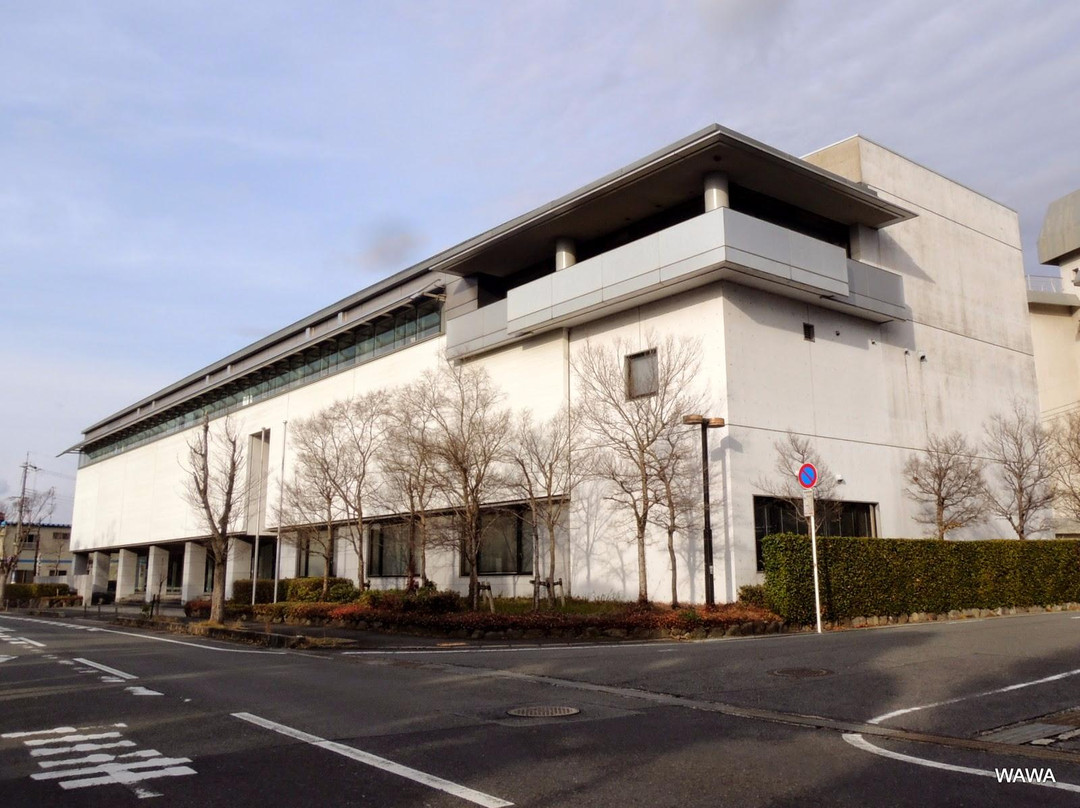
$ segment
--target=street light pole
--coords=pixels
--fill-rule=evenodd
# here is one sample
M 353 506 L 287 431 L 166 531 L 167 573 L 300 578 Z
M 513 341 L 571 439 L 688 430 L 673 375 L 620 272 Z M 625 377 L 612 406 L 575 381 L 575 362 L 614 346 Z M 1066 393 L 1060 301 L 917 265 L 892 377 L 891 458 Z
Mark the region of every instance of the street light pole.
M 707 606 L 715 606 L 713 550 L 711 519 L 711 508 L 709 486 L 709 469 L 708 428 L 725 427 L 725 420 L 721 418 L 710 418 L 700 415 L 684 415 L 683 423 L 689 425 L 700 425 L 701 432 L 703 499 L 703 538 L 705 565 L 705 601 Z

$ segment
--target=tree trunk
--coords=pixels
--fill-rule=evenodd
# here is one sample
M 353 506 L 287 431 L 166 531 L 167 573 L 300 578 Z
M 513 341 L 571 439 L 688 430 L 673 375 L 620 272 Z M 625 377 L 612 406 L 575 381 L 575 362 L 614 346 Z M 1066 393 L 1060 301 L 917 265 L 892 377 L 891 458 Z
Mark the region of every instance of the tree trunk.
M 547 579 L 548 581 L 548 596 L 550 604 L 554 607 L 555 601 L 554 587 L 556 564 L 556 536 L 555 525 L 549 520 L 547 524 L 549 543 L 549 566 Z
M 409 537 L 407 567 L 407 591 L 413 591 L 417 588 L 416 579 L 416 556 L 417 520 L 414 513 L 409 519 Z
M 669 556 L 671 569 L 671 602 L 672 608 L 677 608 L 679 605 L 677 590 L 677 561 L 673 539 L 675 531 L 675 527 L 669 524 L 667 531 Z
M 639 578 L 639 584 L 638 603 L 648 603 L 648 591 L 646 561 L 646 546 L 645 542 L 646 526 L 643 519 L 638 519 L 637 530 L 637 555 Z
M 210 623 L 223 623 L 225 614 L 226 566 L 228 562 L 228 546 L 226 543 L 220 552 L 215 552 L 214 564 L 213 587 L 211 599 Z

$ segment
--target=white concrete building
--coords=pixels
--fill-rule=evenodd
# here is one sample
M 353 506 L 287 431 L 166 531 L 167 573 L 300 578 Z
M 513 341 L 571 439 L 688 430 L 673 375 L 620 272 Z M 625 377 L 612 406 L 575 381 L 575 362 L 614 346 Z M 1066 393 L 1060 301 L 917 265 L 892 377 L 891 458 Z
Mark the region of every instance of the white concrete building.
M 1038 243 L 1038 256 L 1040 263 L 1057 267 L 1057 276 L 1028 278 L 1028 299 L 1042 415 L 1047 420 L 1076 408 L 1080 403 L 1080 343 L 1076 342 L 1080 329 L 1080 243 L 1080 189 L 1051 203 L 1041 230 Z
M 775 443 L 789 430 L 808 437 L 842 482 L 842 532 L 887 536 L 922 535 L 902 491 L 901 468 L 931 433 L 958 429 L 977 439 L 983 420 L 1016 398 L 1036 407 L 1036 383 L 1017 215 L 1007 208 L 859 136 L 799 159 L 714 125 L 560 199 L 503 224 L 293 324 L 93 425 L 84 434 L 75 498 L 73 545 L 84 590 L 107 587 L 110 557 L 118 556 L 117 595 L 131 594 L 139 569 L 189 598 L 202 593 L 208 576 L 197 520 L 183 499 L 179 456 L 200 416 L 230 413 L 241 422 L 264 484 L 248 511 L 228 579 L 250 576 L 253 537 L 262 525 L 259 577 L 272 576 L 276 471 L 292 452 L 282 439 L 283 423 L 312 413 L 335 399 L 408 381 L 446 357 L 486 367 L 513 407 L 527 406 L 542 417 L 578 396 L 573 360 L 588 340 L 624 343 L 646 352 L 668 333 L 700 339 L 709 416 L 724 417 L 729 426 L 712 432 L 712 510 L 717 600 L 734 600 L 739 586 L 759 581 L 757 538 L 791 521 L 759 483 L 774 475 Z M 637 580 L 633 532 L 604 510 L 595 481 L 576 492 L 560 569 L 575 595 L 636 596 Z M 480 573 L 499 593 L 528 593 L 529 552 L 504 552 L 523 532 L 508 518 L 500 551 Z M 682 598 L 703 600 L 700 531 L 681 538 Z M 651 597 L 664 599 L 671 586 L 666 550 L 659 534 L 647 557 Z M 433 557 L 428 571 L 441 587 L 466 588 L 468 579 L 455 553 Z M 375 586 L 400 585 L 399 569 L 379 569 L 378 540 L 367 552 Z M 314 562 L 282 547 L 281 576 L 290 577 Z M 341 542 L 335 571 L 348 575 L 356 562 Z M 992 523 L 980 535 L 1005 535 Z

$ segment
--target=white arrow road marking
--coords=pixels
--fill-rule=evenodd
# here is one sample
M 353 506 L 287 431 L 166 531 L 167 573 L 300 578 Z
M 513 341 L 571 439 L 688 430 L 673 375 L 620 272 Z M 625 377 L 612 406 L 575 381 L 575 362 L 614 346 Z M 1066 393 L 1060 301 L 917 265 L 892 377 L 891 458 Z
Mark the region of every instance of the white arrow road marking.
M 126 687 L 125 690 L 136 696 L 162 696 L 163 693 L 139 686 Z
M 242 712 L 231 714 L 237 718 L 326 750 L 453 795 L 486 808 L 506 808 L 514 804 L 504 800 L 411 768 L 340 743 L 330 741 L 249 713 Z
M 19 658 L 16 656 L 4 655 L 0 655 L 0 663 Z
M 75 662 L 91 667 L 115 677 L 119 677 L 125 680 L 130 680 L 137 679 L 137 676 L 123 672 L 111 667 L 82 658 L 75 658 Z
M 25 637 L 19 637 L 18 639 L 33 646 L 38 647 L 45 647 L 45 643 L 38 642 Z

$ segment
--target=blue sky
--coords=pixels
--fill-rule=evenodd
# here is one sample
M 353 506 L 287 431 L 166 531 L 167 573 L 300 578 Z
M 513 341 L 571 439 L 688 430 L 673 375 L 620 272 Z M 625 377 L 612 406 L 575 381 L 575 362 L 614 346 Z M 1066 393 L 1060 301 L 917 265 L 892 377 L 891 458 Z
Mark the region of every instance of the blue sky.
M 75 460 L 57 457 L 90 423 L 254 340 L 405 266 L 588 182 L 714 121 L 799 156 L 858 132 L 1018 210 L 1031 270 L 1038 227 L 1049 202 L 1080 186 L 1080 6 L 1077 2 L 740 0 L 523 2 L 96 2 L 91 4 L 39 1 L 0 3 L 0 269 L 6 320 L 0 358 L 11 382 L 0 402 L 0 497 L 16 495 L 23 456 L 42 468 L 32 484 L 59 488 L 57 518 L 69 519 Z

